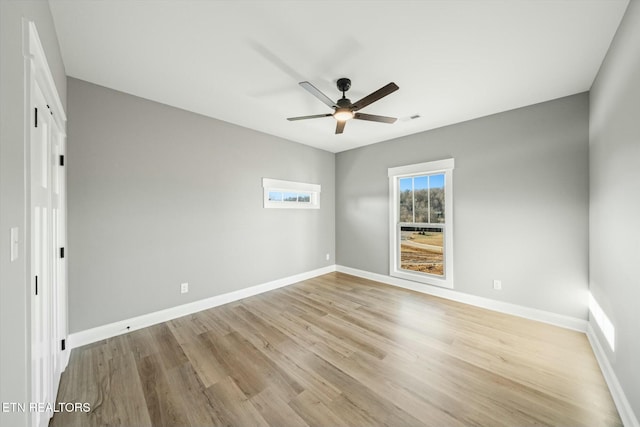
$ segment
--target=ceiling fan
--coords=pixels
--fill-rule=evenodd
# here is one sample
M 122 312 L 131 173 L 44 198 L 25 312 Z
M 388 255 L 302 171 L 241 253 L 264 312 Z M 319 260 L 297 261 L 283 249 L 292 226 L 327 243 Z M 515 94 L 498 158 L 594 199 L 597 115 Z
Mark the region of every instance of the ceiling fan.
M 292 121 L 319 118 L 332 116 L 336 119 L 337 123 L 335 134 L 342 134 L 347 120 L 352 119 L 364 120 L 391 124 L 395 122 L 398 118 L 384 116 L 361 113 L 357 112 L 359 110 L 399 89 L 397 85 L 392 82 L 354 103 L 353 103 L 345 96 L 345 92 L 349 90 L 351 86 L 351 80 L 347 78 L 341 78 L 337 80 L 337 87 L 343 93 L 342 98 L 335 102 L 310 83 L 306 81 L 299 83 L 302 87 L 329 107 L 334 109 L 334 113 L 312 115 L 288 118 L 287 120 Z

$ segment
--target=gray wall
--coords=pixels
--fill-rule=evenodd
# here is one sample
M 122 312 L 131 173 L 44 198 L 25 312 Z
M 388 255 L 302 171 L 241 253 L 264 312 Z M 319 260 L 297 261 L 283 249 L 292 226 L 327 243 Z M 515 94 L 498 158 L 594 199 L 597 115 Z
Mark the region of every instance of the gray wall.
M 30 329 L 29 292 L 30 286 L 26 279 L 27 271 L 27 247 L 25 243 L 29 239 L 26 226 L 28 222 L 24 189 L 25 185 L 24 84 L 24 61 L 22 49 L 22 19 L 35 21 L 62 103 L 66 105 L 66 78 L 50 11 L 47 1 L 22 1 L 0 0 L 0 198 L 0 275 L 0 402 L 28 402 L 30 397 L 29 374 L 30 346 L 27 339 Z M 9 245 L 10 227 L 20 227 L 20 251 L 18 260 L 10 262 Z M 0 424 L 8 426 L 28 425 L 28 413 L 0 413 Z
M 640 1 L 632 0 L 624 17 L 594 84 L 590 96 L 590 290 L 615 327 L 616 335 L 616 353 L 611 353 L 597 326 L 592 325 L 597 334 L 629 401 L 637 417 L 640 417 L 640 312 L 638 307 L 640 296 L 640 167 Z
M 334 154 L 77 80 L 69 77 L 68 176 L 69 270 L 70 333 L 236 290 L 333 264 L 335 255 Z M 262 207 L 262 177 L 322 184 L 320 210 L 266 209 Z M 180 295 L 178 287 L 183 281 L 190 284 L 189 294 Z M 332 259 L 326 262 L 325 253 L 330 253 Z
M 580 94 L 341 153 L 336 156 L 336 204 L 337 264 L 381 274 L 389 274 L 388 199 L 387 168 L 454 157 L 454 286 L 457 291 L 500 300 L 570 316 L 586 319 L 586 300 L 588 281 L 588 94 Z M 503 291 L 493 291 L 492 279 L 502 279 Z

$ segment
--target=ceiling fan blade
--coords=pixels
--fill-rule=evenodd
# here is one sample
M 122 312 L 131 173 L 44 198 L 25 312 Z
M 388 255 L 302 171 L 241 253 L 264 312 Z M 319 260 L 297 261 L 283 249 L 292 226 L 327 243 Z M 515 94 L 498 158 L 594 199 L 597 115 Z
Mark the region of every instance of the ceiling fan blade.
M 287 120 L 292 121 L 302 120 L 309 119 L 319 118 L 332 116 L 332 114 L 328 113 L 326 114 L 322 114 L 303 116 L 287 118 Z
M 325 104 L 331 108 L 337 108 L 336 103 L 324 94 L 318 89 L 310 83 L 306 81 L 298 83 L 306 90 Z
M 346 123 L 346 121 L 337 121 L 337 124 L 335 134 L 342 134 L 344 130 Z
M 399 87 L 394 83 L 392 82 L 374 92 L 368 95 L 356 102 L 352 104 L 352 110 L 356 111 L 363 108 L 372 103 L 382 98 L 399 89 Z
M 396 119 L 398 118 L 384 116 L 376 115 L 361 113 L 357 113 L 354 115 L 354 119 L 372 121 L 391 124 L 398 120 Z

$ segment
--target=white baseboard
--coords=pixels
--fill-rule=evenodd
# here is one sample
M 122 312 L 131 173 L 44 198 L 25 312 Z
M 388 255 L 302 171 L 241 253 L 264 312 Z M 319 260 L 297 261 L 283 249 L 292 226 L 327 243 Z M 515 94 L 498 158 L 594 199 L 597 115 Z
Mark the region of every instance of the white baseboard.
M 72 349 L 95 342 L 197 312 L 252 296 L 336 271 L 371 280 L 492 310 L 554 325 L 568 329 L 585 332 L 590 343 L 625 427 L 640 427 L 639 423 L 621 386 L 591 325 L 585 320 L 468 294 L 424 284 L 420 284 L 406 280 L 339 265 L 332 265 L 325 267 L 224 294 L 186 304 L 70 334 L 68 338 L 68 348 L 64 353 L 66 357 L 65 368 Z
M 600 342 L 597 337 L 591 323 L 588 323 L 586 334 L 590 343 L 613 399 L 619 414 L 625 427 L 640 427 L 640 425 L 623 390 Z
M 514 315 L 582 332 L 587 332 L 587 320 L 580 319 L 509 303 L 463 293 L 453 290 L 414 282 L 398 278 L 339 265 L 333 265 L 272 281 L 236 291 L 181 305 L 82 331 L 70 334 L 68 338 L 68 350 L 139 329 L 238 300 L 332 272 L 337 271 L 407 289 L 448 299 L 508 314 Z
M 243 289 L 185 304 L 104 325 L 90 329 L 70 334 L 68 338 L 68 350 L 150 326 L 207 309 L 225 304 L 272 290 L 332 272 L 336 271 L 336 265 L 326 267 L 275 280 Z
M 586 320 L 536 309 L 459 292 L 449 289 L 410 281 L 385 275 L 374 273 L 339 265 L 337 265 L 335 270 L 348 274 L 419 292 L 440 297 L 499 312 L 542 322 L 581 332 L 586 332 L 587 324 Z

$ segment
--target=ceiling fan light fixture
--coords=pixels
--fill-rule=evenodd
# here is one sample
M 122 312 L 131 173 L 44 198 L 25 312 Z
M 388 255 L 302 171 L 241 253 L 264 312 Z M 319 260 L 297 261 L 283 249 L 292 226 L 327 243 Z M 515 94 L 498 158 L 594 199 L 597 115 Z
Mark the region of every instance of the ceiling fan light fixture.
M 341 121 L 346 121 L 351 119 L 354 117 L 354 113 L 349 109 L 345 108 L 338 108 L 333 115 L 336 120 Z

